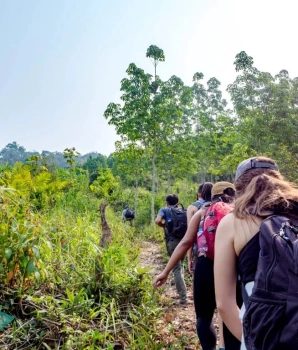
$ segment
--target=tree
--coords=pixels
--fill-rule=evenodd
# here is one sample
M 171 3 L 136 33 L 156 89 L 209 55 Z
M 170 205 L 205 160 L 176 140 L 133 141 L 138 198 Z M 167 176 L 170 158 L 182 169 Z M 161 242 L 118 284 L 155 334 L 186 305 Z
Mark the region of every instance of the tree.
M 113 201 L 117 198 L 117 191 L 119 187 L 119 183 L 118 179 L 114 177 L 111 171 L 111 169 L 107 168 L 103 168 L 105 169 L 101 169 L 101 171 L 99 175 L 95 181 L 89 186 L 91 190 L 97 197 L 105 202 L 111 203 Z
M 219 155 L 217 152 L 219 150 L 218 145 L 220 135 L 226 133 L 223 130 L 223 126 L 216 122 L 220 116 L 224 120 L 228 121 L 230 112 L 227 108 L 227 101 L 222 98 L 222 93 L 220 89 L 220 82 L 214 77 L 208 80 L 206 88 L 201 82 L 204 77 L 202 73 L 198 72 L 193 75 L 193 87 L 192 85 L 193 99 L 192 116 L 194 124 L 194 136 L 192 139 L 191 147 L 197 160 L 198 173 L 201 181 L 203 182 L 207 180 L 206 176 L 210 173 L 210 180 L 213 181 L 212 175 L 218 175 L 218 171 L 217 171 Z M 223 150 L 219 153 L 222 157 Z
M 98 154 L 97 157 L 93 157 L 90 155 L 85 162 L 82 167 L 87 170 L 88 170 L 90 183 L 92 183 L 97 177 L 101 169 L 107 167 L 107 158 L 104 156 L 100 154 Z
M 26 151 L 24 147 L 19 145 L 14 140 L 14 142 L 7 144 L 0 152 L 0 162 L 2 163 L 6 163 L 6 162 L 11 165 L 12 165 L 17 162 L 24 162 L 27 157 L 28 159 Z
M 143 147 L 146 154 L 151 161 L 152 179 L 151 219 L 153 224 L 154 218 L 154 200 L 156 181 L 156 160 L 160 153 L 161 142 L 166 141 L 168 142 L 174 138 L 177 133 L 190 129 L 190 125 L 184 117 L 186 107 L 191 104 L 191 89 L 185 86 L 180 78 L 173 76 L 167 81 L 163 81 L 156 76 L 154 82 L 158 84 L 158 89 L 152 89 L 152 84 L 153 80 L 151 75 L 147 74 L 132 62 L 127 69 L 128 78 L 124 78 L 121 82 L 122 100 L 123 104 L 110 103 L 107 108 L 104 114 L 105 118 L 109 120 L 109 124 L 114 125 L 116 129 L 117 134 L 121 136 L 124 143 L 133 143 L 138 144 Z M 163 61 L 165 56 L 161 56 Z M 153 59 L 157 60 L 158 56 Z
M 155 81 L 157 80 L 157 76 L 156 72 L 158 63 L 160 62 L 164 62 L 165 60 L 165 58 L 163 50 L 154 45 L 152 45 L 147 49 L 146 56 L 152 59 L 152 62 L 154 66 L 155 77 Z
M 157 165 L 160 174 L 160 178 L 166 179 L 166 192 L 171 194 L 171 188 L 172 184 L 175 179 L 182 179 L 195 173 L 198 161 L 196 155 L 192 146 L 193 142 L 193 135 L 187 135 L 177 134 L 173 139 L 168 142 L 164 140 L 161 144 L 160 155 Z
M 71 147 L 73 148 L 66 148 L 63 153 L 63 157 L 65 158 L 67 163 L 69 166 L 71 172 L 75 171 L 74 170 L 74 167 L 76 163 L 76 161 L 75 159 L 80 155 L 79 152 L 76 151 L 75 147 Z
M 290 178 L 297 179 L 298 161 L 298 144 L 297 140 L 298 134 L 298 78 L 291 79 L 287 71 L 283 70 L 278 74 L 273 77 L 270 73 L 260 71 L 256 68 L 252 66 L 254 60 L 244 52 L 242 52 L 236 56 L 235 67 L 241 73 L 237 77 L 234 83 L 228 86 L 228 90 L 231 96 L 235 111 L 239 119 L 239 129 L 241 133 L 242 144 L 246 144 L 251 154 L 262 154 L 273 157 L 280 163 L 282 171 L 286 173 Z M 284 159 L 291 160 L 287 165 L 284 161 Z
M 135 214 L 137 217 L 138 209 L 138 196 L 139 184 L 140 180 L 144 175 L 148 166 L 148 162 L 145 157 L 145 153 L 143 148 L 133 143 L 122 145 L 121 142 L 116 142 L 116 151 L 114 155 L 118 165 L 117 167 L 121 173 L 125 173 L 126 178 L 130 179 L 134 182 L 135 192 L 135 205 L 134 203 Z

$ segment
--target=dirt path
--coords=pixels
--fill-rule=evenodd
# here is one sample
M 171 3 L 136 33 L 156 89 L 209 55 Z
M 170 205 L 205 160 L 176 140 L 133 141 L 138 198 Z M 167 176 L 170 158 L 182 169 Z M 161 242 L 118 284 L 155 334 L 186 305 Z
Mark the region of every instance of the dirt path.
M 165 289 L 161 295 L 160 303 L 164 311 L 163 317 L 158 322 L 157 328 L 160 335 L 161 341 L 167 342 L 168 346 L 164 349 L 181 349 L 186 350 L 201 349 L 198 343 L 195 326 L 195 317 L 193 301 L 191 280 L 189 277 L 187 282 L 188 294 L 187 292 L 189 302 L 187 306 L 182 306 L 178 303 L 179 299 L 173 281 L 172 275 L 171 275 L 165 285 Z M 142 267 L 151 268 L 150 273 L 153 279 L 158 273 L 160 273 L 166 264 L 163 258 L 158 244 L 150 242 L 143 242 L 142 244 L 140 258 L 140 264 Z

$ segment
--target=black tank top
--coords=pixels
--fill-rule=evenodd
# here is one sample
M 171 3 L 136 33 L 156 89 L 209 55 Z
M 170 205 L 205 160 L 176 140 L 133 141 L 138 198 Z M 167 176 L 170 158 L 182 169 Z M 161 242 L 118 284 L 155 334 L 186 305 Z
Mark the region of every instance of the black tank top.
M 238 257 L 238 272 L 244 285 L 249 282 L 254 281 L 255 276 L 257 268 L 258 261 L 260 249 L 259 240 L 259 232 L 250 239 L 241 251 Z

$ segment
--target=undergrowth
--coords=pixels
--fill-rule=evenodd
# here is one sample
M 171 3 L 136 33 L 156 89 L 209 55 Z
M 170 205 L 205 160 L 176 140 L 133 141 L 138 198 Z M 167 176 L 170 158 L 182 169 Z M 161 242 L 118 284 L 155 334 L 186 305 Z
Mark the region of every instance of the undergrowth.
M 163 343 L 156 342 L 155 331 L 155 322 L 160 313 L 155 294 L 152 290 L 151 281 L 146 270 L 138 267 L 139 239 L 150 239 L 161 240 L 160 231 L 146 229 L 141 232 L 124 224 L 114 215 L 112 210 L 107 212 L 107 220 L 112 230 L 113 238 L 111 243 L 106 249 L 98 247 L 101 233 L 98 211 L 98 201 L 88 190 L 87 177 L 83 174 L 71 179 L 65 174 L 56 174 L 53 178 L 39 174 L 38 179 L 47 178 L 44 194 L 41 181 L 39 187 L 38 204 L 38 209 L 30 199 L 31 193 L 36 177 L 30 176 L 26 168 L 27 185 L 23 183 L 19 191 L 1 190 L 0 195 L 1 234 L 0 243 L 3 248 L 0 253 L 1 262 L 0 269 L 0 311 L 13 315 L 15 319 L 0 336 L 0 349 L 162 349 Z M 10 186 L 8 172 L 5 173 L 5 186 Z M 58 192 L 52 202 L 50 189 Z M 100 272 L 100 280 L 95 279 L 95 271 Z M 51 181 L 55 181 L 55 187 L 51 187 Z M 17 177 L 14 173 L 13 180 L 15 184 Z M 64 187 L 59 182 L 59 175 Z

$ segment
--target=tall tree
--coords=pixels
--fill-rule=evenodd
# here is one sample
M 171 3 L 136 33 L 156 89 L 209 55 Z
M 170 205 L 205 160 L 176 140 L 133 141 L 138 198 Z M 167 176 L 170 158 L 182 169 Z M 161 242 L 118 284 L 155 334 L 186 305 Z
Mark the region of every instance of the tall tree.
M 131 63 L 126 71 L 128 76 L 121 81 L 122 100 L 123 104 L 110 103 L 105 111 L 104 116 L 108 119 L 110 124 L 115 126 L 117 134 L 122 136 L 122 142 L 131 142 L 141 145 L 144 149 L 151 162 L 152 176 L 152 188 L 151 219 L 153 224 L 155 214 L 154 211 L 154 202 L 156 179 L 156 160 L 160 153 L 161 142 L 171 140 L 177 133 L 190 127 L 183 117 L 186 105 L 191 103 L 191 90 L 185 86 L 180 78 L 173 76 L 168 81 L 162 81 L 157 75 L 153 81 L 152 75 L 147 74 L 133 63 Z M 157 61 L 160 56 L 164 61 L 164 56 L 159 50 L 159 55 L 153 58 Z
M 23 162 L 28 158 L 28 154 L 23 146 L 21 146 L 14 141 L 14 142 L 7 144 L 0 152 L 0 162 L 2 163 L 6 163 L 6 162 L 11 165 L 12 165 L 17 162 Z
M 152 62 L 154 66 L 154 72 L 155 82 L 157 79 L 157 66 L 159 62 L 164 62 L 165 60 L 165 58 L 163 50 L 154 45 L 152 45 L 147 49 L 146 56 L 147 57 L 151 58 Z
M 242 52 L 236 56 L 235 67 L 240 73 L 233 84 L 229 85 L 228 89 L 236 112 L 239 118 L 242 142 L 248 146 L 252 153 L 257 153 L 267 155 L 274 158 L 279 162 L 284 173 L 293 179 L 297 179 L 298 161 L 298 82 L 298 78 L 291 79 L 287 71 L 283 70 L 278 74 L 273 76 L 269 73 L 260 71 L 253 66 L 253 59 L 244 52 Z M 283 160 L 287 158 L 287 163 Z
M 192 113 L 194 124 L 194 134 L 192 147 L 195 152 L 197 161 L 198 171 L 201 181 L 212 180 L 212 178 L 208 179 L 206 177 L 207 174 L 213 174 L 214 167 L 212 167 L 213 157 L 216 153 L 214 152 L 218 139 L 218 133 L 223 131 L 221 127 L 218 131 L 216 121 L 219 116 L 227 116 L 230 112 L 227 108 L 227 101 L 222 97 L 222 93 L 220 89 L 220 82 L 214 77 L 207 81 L 207 86 L 205 87 L 201 80 L 205 77 L 202 73 L 198 72 L 193 75 L 193 84 L 192 88 L 193 94 L 193 109 Z

